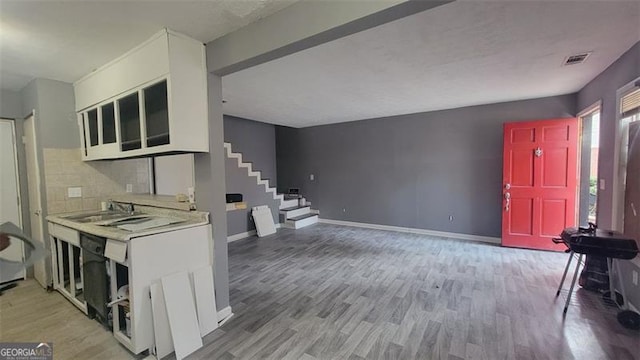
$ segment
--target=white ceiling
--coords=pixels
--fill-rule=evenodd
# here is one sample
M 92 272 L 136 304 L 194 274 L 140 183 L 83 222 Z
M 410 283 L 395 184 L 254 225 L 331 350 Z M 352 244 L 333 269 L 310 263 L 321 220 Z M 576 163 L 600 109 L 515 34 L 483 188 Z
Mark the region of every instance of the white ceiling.
M 226 114 L 277 124 L 300 127 L 411 113 L 572 93 L 579 90 L 640 39 L 640 2 L 558 1 L 515 1 L 477 2 L 458 1 L 420 13 L 223 77 L 224 109 Z M 584 64 L 561 66 L 568 55 L 585 51 L 594 51 Z
M 0 88 L 19 92 L 32 78 L 46 78 L 68 82 L 73 82 L 94 69 L 106 63 L 139 44 L 164 27 L 183 33 L 205 43 L 282 9 L 297 0 L 256 0 L 242 1 L 232 0 L 198 1 L 179 0 L 165 1 L 100 0 L 80 1 L 54 1 L 0 0 Z
M 460 0 L 223 77 L 224 113 L 270 123 L 299 127 L 571 93 L 580 89 L 640 39 L 640 1 L 470 1 Z M 203 41 L 207 42 L 286 7 L 297 0 L 135 1 L 97 0 L 81 1 L 21 1 L 0 0 L 0 88 L 19 91 L 33 78 L 39 77 L 72 82 L 137 45 L 165 26 Z M 568 67 L 560 66 L 566 56 L 584 51 L 594 51 L 585 63 Z

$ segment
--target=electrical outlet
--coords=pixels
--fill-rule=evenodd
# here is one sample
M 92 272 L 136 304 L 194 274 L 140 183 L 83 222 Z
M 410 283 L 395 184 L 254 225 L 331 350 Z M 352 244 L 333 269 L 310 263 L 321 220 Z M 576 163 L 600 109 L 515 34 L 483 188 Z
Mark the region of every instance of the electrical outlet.
M 77 198 L 82 197 L 82 194 L 81 187 L 69 187 L 68 190 L 68 198 Z
M 633 285 L 638 286 L 638 271 L 634 271 L 636 270 L 632 271 L 632 281 Z
M 126 192 L 128 193 L 132 193 L 133 191 L 133 185 L 131 184 L 126 184 Z

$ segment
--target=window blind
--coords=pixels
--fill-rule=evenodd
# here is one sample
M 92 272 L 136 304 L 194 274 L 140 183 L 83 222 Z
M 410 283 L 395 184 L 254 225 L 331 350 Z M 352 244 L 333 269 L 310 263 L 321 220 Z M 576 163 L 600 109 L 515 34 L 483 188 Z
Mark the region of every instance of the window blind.
M 640 113 L 640 88 L 635 88 L 623 96 L 622 96 L 620 104 L 620 111 L 623 118 L 624 118 Z

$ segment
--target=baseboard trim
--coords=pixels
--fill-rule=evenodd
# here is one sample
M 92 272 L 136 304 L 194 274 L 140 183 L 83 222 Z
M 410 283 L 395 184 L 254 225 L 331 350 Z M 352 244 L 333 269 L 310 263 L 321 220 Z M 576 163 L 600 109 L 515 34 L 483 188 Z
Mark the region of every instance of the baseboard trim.
M 217 312 L 218 322 L 219 326 L 221 326 L 229 320 L 233 315 L 232 310 L 230 306 L 227 306 L 227 307 Z
M 233 235 L 227 237 L 228 243 L 229 243 L 246 238 L 256 235 L 256 230 L 252 230 L 250 231 L 241 233 Z
M 252 236 L 257 235 L 257 234 L 256 230 L 250 230 L 250 231 L 237 234 L 228 236 L 227 239 L 228 243 L 247 238 Z M 275 223 L 275 228 L 278 229 L 282 227 L 282 223 Z
M 501 239 L 499 238 L 482 236 L 476 235 L 446 232 L 431 230 L 414 228 L 402 227 L 355 222 L 319 218 L 318 222 L 323 223 L 348 226 L 372 229 L 392 231 L 435 236 L 452 238 L 464 240 L 477 241 L 495 244 L 501 244 Z

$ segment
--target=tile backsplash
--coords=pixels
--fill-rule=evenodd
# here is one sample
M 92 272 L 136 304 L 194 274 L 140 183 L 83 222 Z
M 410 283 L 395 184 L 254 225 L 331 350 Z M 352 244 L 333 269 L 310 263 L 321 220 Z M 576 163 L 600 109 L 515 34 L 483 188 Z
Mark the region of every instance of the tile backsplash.
M 148 159 L 144 158 L 139 159 L 107 160 L 82 162 L 80 149 L 64 149 L 44 148 L 43 155 L 45 184 L 47 196 L 47 209 L 49 214 L 86 210 L 100 210 L 100 201 L 107 201 L 111 196 L 126 193 L 126 185 L 131 183 L 133 193 L 149 193 L 149 170 Z M 68 198 L 68 191 L 69 187 L 81 187 L 81 197 Z

